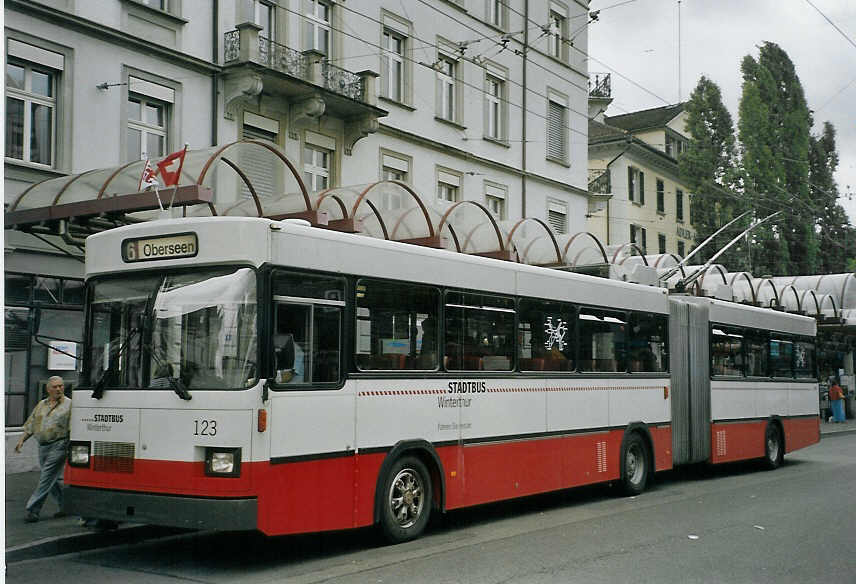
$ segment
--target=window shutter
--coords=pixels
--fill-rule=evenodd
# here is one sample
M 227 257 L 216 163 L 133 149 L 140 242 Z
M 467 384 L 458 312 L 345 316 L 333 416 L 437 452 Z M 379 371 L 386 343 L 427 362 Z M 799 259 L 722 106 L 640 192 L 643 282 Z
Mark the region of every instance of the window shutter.
M 567 230 L 567 208 L 565 205 L 553 202 L 549 202 L 548 207 L 548 222 L 552 229 L 558 234 L 564 234 Z
M 641 233 L 641 246 L 643 253 L 647 253 L 647 248 L 646 231 L 645 227 L 640 229 Z
M 645 190 L 644 177 L 644 173 L 640 171 L 639 174 L 639 200 L 640 204 L 645 205 Z
M 261 156 L 249 148 L 242 152 L 240 164 L 259 198 L 271 197 L 275 191 L 275 176 L 272 170 L 270 156 Z M 243 129 L 243 138 L 276 141 L 276 135 L 272 133 L 245 125 Z M 240 192 L 244 198 L 251 198 L 250 190 L 241 182 Z
M 565 134 L 564 130 L 565 122 L 565 109 L 562 105 L 548 100 L 547 147 L 547 154 L 549 157 L 561 160 L 565 160 Z
M 628 167 L 628 178 L 627 182 L 628 192 L 628 200 L 633 202 L 634 198 L 634 188 L 633 174 L 634 170 L 632 167 Z

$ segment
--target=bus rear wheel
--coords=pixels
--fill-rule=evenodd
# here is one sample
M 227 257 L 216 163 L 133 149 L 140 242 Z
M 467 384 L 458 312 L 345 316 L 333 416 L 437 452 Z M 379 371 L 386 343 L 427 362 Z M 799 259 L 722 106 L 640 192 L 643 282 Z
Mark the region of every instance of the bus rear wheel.
M 382 509 L 380 515 L 380 527 L 385 538 L 391 543 L 399 543 L 415 539 L 424 531 L 429 519 L 432 503 L 432 487 L 428 471 L 422 461 L 412 456 L 404 456 L 396 461 L 389 470 L 383 489 Z
M 637 495 L 644 491 L 647 483 L 650 465 L 648 449 L 642 438 L 636 433 L 632 433 L 626 438 L 622 452 L 620 474 L 622 491 L 627 495 Z
M 767 426 L 765 433 L 765 449 L 764 466 L 769 470 L 773 470 L 782 465 L 784 453 L 784 447 L 781 432 L 776 424 L 771 422 Z

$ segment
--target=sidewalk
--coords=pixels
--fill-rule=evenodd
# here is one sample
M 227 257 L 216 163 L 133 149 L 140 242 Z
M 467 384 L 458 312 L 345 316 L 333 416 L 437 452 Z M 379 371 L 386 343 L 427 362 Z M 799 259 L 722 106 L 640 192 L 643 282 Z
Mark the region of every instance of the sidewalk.
M 78 517 L 53 518 L 53 514 L 58 510 L 55 500 L 50 496 L 44 505 L 38 523 L 25 523 L 25 505 L 37 482 L 40 474 L 36 471 L 5 474 L 5 563 L 97 548 L 108 545 L 124 544 L 179 533 L 186 530 L 129 523 L 120 525 L 118 529 L 106 531 L 80 526 Z
M 856 420 L 852 419 L 849 419 L 842 423 L 833 423 L 821 421 L 820 426 L 820 430 L 822 438 L 828 436 L 844 434 L 848 434 L 856 432 Z
M 78 525 L 78 517 L 55 519 L 51 516 L 58 510 L 55 502 L 50 496 L 42 509 L 40 522 L 34 523 L 25 523 L 25 504 L 38 480 L 39 472 L 32 471 L 5 475 L 5 547 L 7 563 L 12 557 L 16 560 L 96 547 L 100 545 L 122 543 L 166 535 L 183 531 L 177 529 L 157 528 L 136 524 L 123 524 L 118 531 L 101 532 Z M 830 423 L 821 421 L 820 428 L 822 439 L 856 432 L 856 420 L 848 420 L 844 423 Z

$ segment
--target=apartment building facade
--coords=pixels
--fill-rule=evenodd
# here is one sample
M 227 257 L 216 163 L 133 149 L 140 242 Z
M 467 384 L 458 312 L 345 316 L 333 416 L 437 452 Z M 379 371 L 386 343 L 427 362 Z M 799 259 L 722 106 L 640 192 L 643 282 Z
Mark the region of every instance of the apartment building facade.
M 687 147 L 688 139 L 685 133 L 685 115 L 683 103 L 615 116 L 596 116 L 589 123 L 589 178 L 590 202 L 587 220 L 589 230 L 612 250 L 634 243 L 634 252 L 651 255 L 668 253 L 685 256 L 693 245 L 695 233 L 690 220 L 691 193 L 680 179 L 676 157 Z
M 6 100 L 5 203 L 8 209 L 33 183 L 99 168 L 118 167 L 144 158 L 157 159 L 186 146 L 191 150 L 209 148 L 248 138 L 271 140 L 284 151 L 311 191 L 392 179 L 408 182 L 425 201 L 442 210 L 457 201 L 477 201 L 502 222 L 535 216 L 562 234 L 585 230 L 588 137 L 586 64 L 588 1 L 571 0 L 369 0 L 7 0 L 5 4 Z M 76 384 L 75 362 L 33 333 L 36 321 L 42 334 L 73 340 L 82 337 L 83 251 L 57 233 L 8 228 L 5 233 L 6 428 L 18 427 L 37 400 L 47 376 L 59 373 Z M 245 159 L 243 168 L 273 195 L 278 181 L 265 179 L 266 167 Z

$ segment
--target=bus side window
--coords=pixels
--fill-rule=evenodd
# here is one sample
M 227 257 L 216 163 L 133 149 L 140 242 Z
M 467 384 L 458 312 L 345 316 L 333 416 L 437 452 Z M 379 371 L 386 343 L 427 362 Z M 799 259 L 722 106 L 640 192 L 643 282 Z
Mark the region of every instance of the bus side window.
M 439 290 L 435 287 L 362 279 L 357 282 L 356 293 L 355 364 L 362 371 L 436 370 L 439 366 L 437 328 L 439 308 Z
M 272 336 L 272 346 L 275 383 L 288 385 L 338 383 L 341 372 L 341 345 L 345 283 L 343 278 L 295 272 L 276 271 L 273 280 L 274 317 Z

